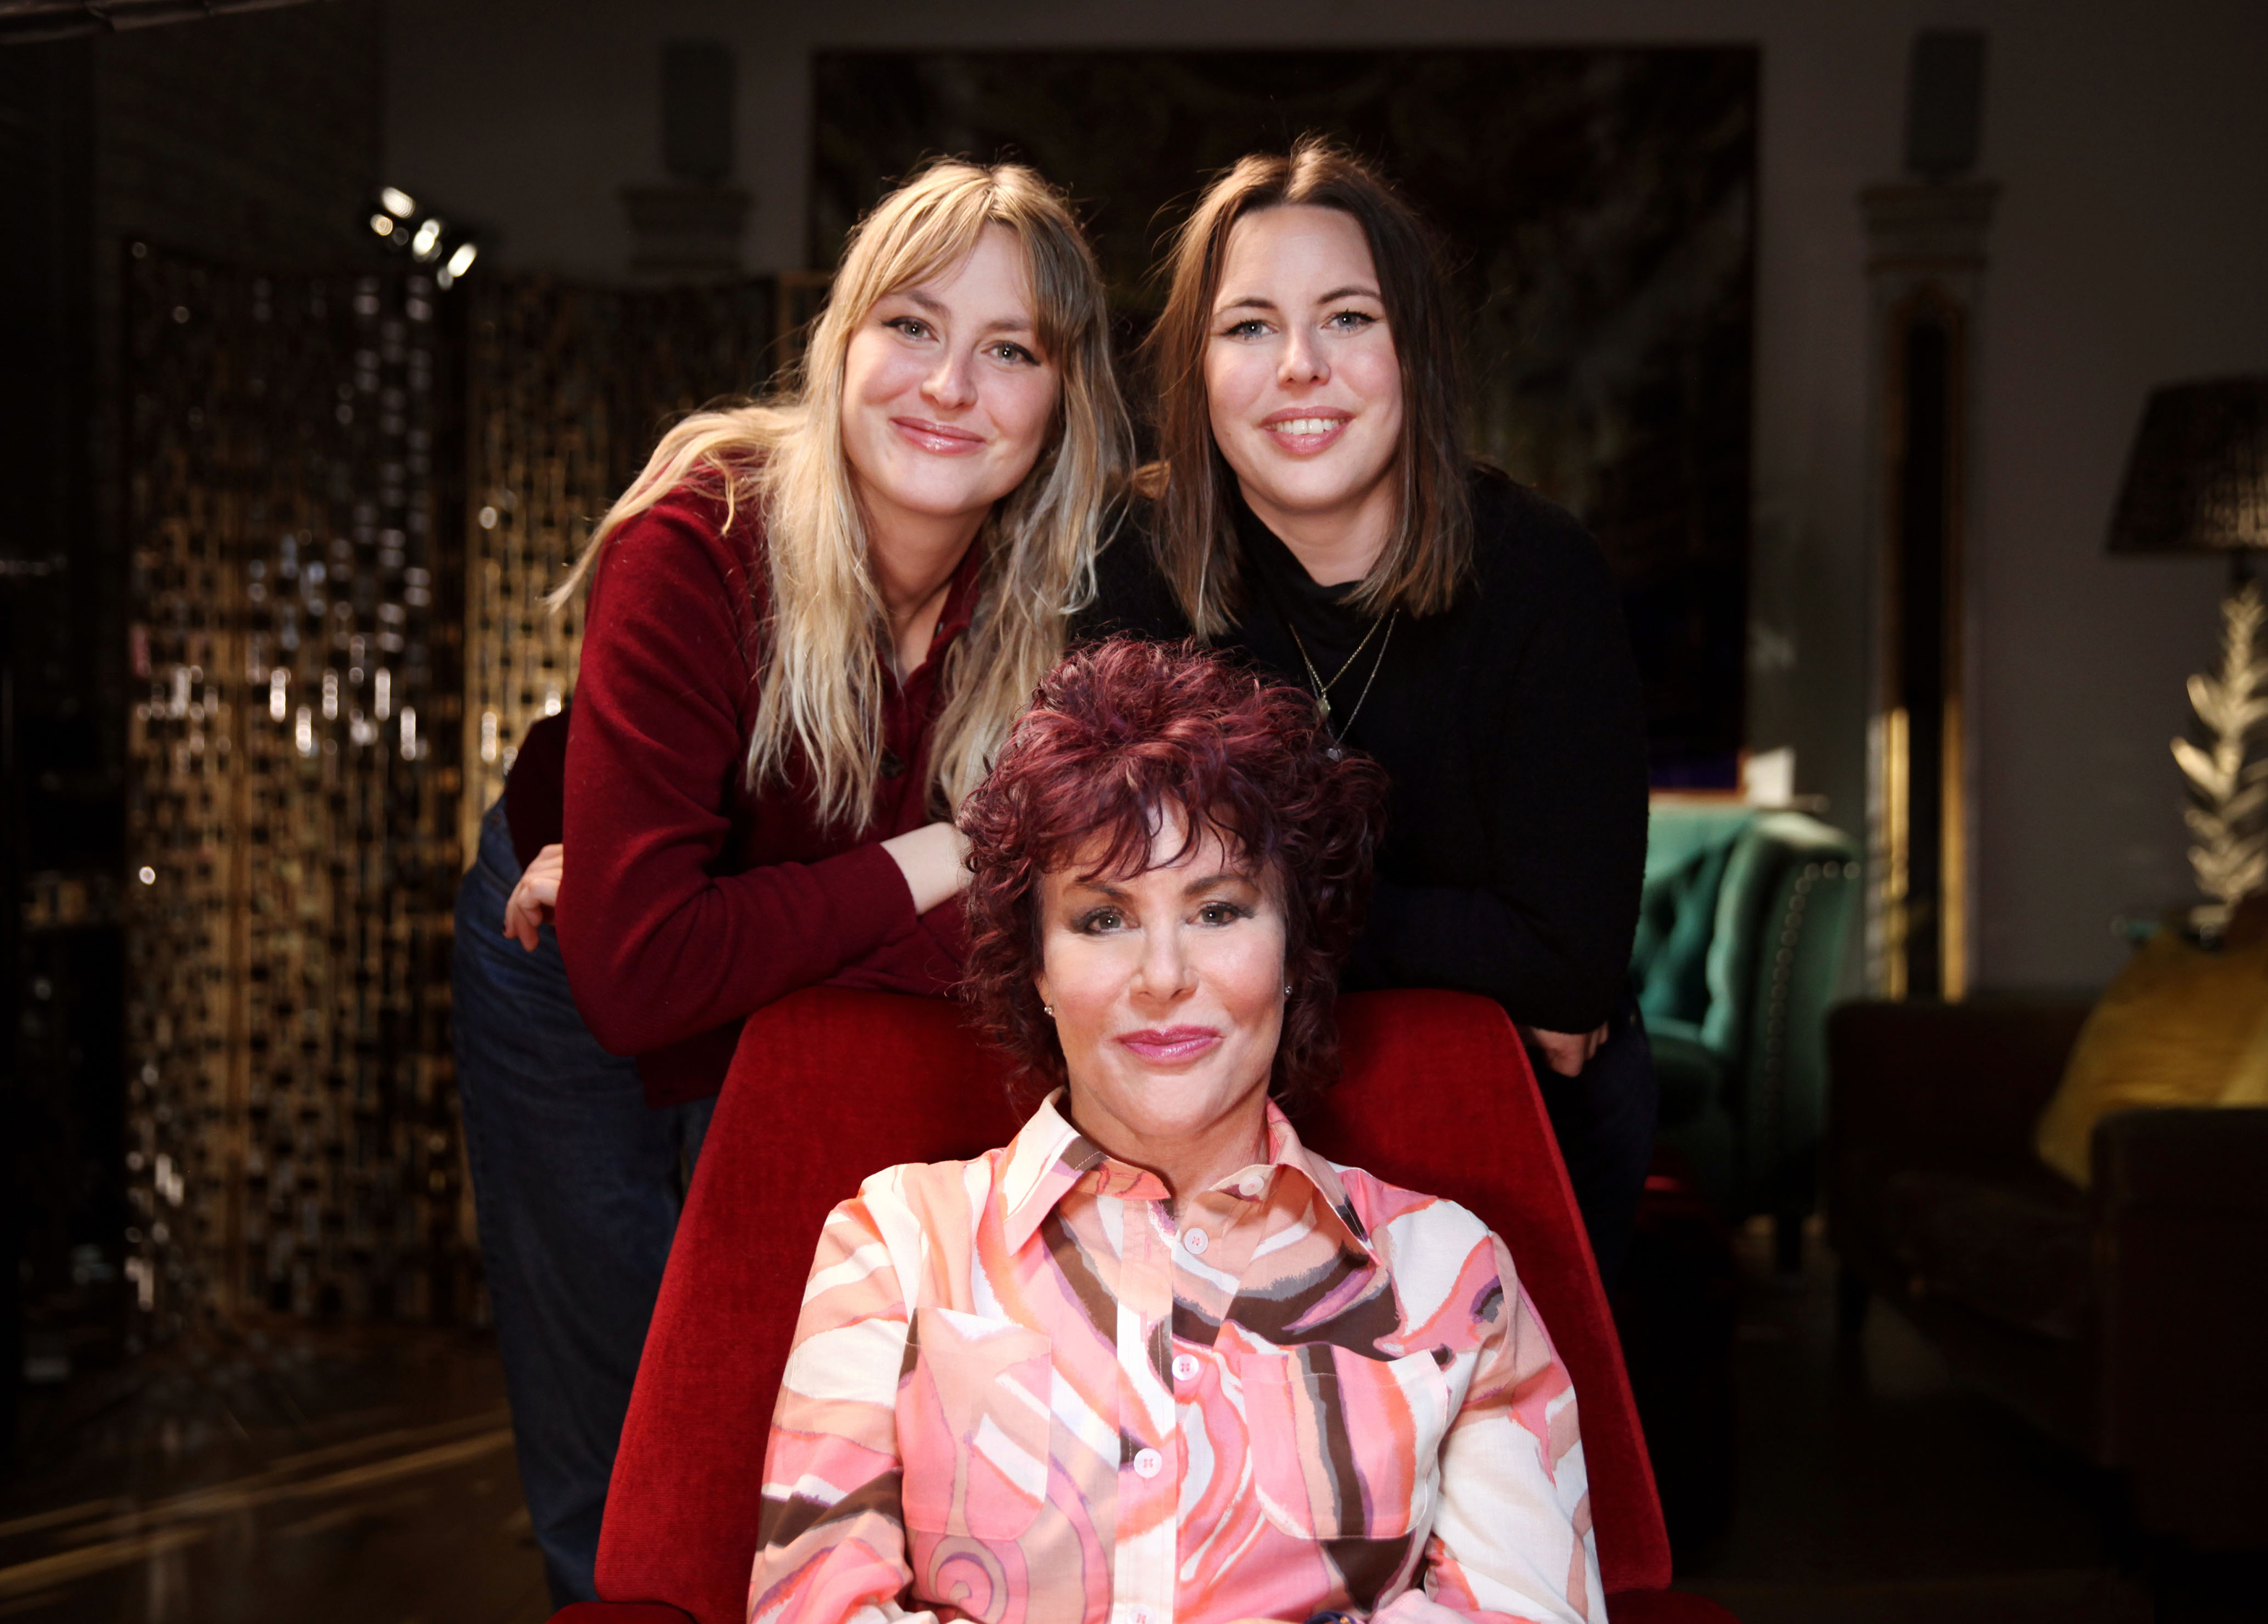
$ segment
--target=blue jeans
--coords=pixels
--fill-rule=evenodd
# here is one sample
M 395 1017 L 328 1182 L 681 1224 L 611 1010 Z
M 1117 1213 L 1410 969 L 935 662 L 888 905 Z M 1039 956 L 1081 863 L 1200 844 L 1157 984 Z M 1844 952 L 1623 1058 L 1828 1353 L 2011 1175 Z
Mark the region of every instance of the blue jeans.
M 571 997 L 557 941 L 548 925 L 534 953 L 500 934 L 504 905 L 520 872 L 500 802 L 483 817 L 478 856 L 459 890 L 452 977 L 458 1076 L 483 1262 L 506 1381 L 524 1495 L 556 1605 L 594 1598 L 594 1566 L 606 1491 L 643 1345 L 686 1187 L 714 1101 L 655 1110 L 646 1105 L 635 1061 L 603 1052 L 584 1025 Z
M 1658 1082 L 1644 1021 L 1634 997 L 1627 997 L 1611 1021 L 1609 1037 L 1579 1075 L 1566 1078 L 1550 1069 L 1538 1052 L 1530 1049 L 1530 1058 L 1603 1282 L 1611 1293 L 1627 1252 L 1653 1149 L 1658 1109 Z

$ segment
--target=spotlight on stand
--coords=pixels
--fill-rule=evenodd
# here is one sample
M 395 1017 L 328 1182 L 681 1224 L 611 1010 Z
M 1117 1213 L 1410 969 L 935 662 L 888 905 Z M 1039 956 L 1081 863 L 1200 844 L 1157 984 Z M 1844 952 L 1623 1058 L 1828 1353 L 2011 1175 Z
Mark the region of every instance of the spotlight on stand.
M 415 197 L 395 187 L 380 188 L 367 221 L 371 231 L 389 251 L 406 255 L 417 264 L 435 266 L 434 276 L 438 287 L 447 290 L 472 267 L 479 250 L 471 233 L 453 226 L 439 215 L 420 211 Z

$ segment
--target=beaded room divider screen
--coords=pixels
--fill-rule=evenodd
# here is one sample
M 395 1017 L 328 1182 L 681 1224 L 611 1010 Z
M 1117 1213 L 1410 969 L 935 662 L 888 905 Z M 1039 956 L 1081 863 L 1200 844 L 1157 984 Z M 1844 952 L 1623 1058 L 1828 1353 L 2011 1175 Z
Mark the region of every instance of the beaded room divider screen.
M 144 694 L 132 716 L 129 1163 L 134 1214 L 127 1266 L 146 1337 L 249 1312 L 431 1320 L 468 1310 L 477 1286 L 446 1011 L 452 898 L 479 812 L 495 797 L 523 729 L 570 693 L 580 635 L 579 604 L 553 616 L 541 606 L 670 417 L 761 382 L 772 336 L 770 284 L 651 292 L 581 288 L 523 277 L 442 296 L 420 275 L 269 279 L 147 252 L 129 262 L 130 505 L 136 565 L 133 661 Z
M 130 520 L 136 570 L 131 660 L 144 691 L 130 724 L 128 1148 L 133 1219 L 126 1267 L 151 1333 L 261 1308 L 319 1316 L 445 1318 L 468 1278 L 456 1112 L 446 1023 L 449 911 L 456 874 L 461 564 L 453 508 L 453 384 L 441 301 L 423 275 L 263 279 L 137 247 L 129 274 Z
M 467 595 L 468 648 L 464 753 L 469 786 L 461 803 L 464 851 L 471 853 L 478 818 L 497 796 L 526 727 L 559 709 L 570 692 L 581 643 L 582 603 L 549 611 L 542 599 L 563 579 L 610 501 L 637 476 L 666 425 L 704 403 L 755 391 L 764 378 L 773 338 L 773 284 L 766 279 L 706 288 L 620 291 L 524 277 L 491 280 L 477 287 L 471 338 Z

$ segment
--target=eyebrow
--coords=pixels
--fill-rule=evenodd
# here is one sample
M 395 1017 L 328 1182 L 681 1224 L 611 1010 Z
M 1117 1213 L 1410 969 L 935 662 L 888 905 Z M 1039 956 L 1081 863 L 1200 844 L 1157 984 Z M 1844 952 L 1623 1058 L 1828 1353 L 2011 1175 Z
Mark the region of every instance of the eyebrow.
M 980 325 L 978 330 L 985 333 L 1027 336 L 1036 333 L 1035 323 L 1028 318 L 1016 315 L 998 317 L 989 323 Z M 952 314 L 944 303 L 917 287 L 897 290 L 897 295 L 916 305 L 926 314 L 941 318 Z
M 1191 882 L 1183 888 L 1182 897 L 1190 898 L 1226 883 L 1258 884 L 1254 876 L 1241 871 L 1232 869 L 1220 871 Z M 1091 876 L 1083 876 L 1073 882 L 1078 886 L 1114 900 L 1124 899 L 1129 894 L 1122 885 Z
M 1320 296 L 1315 303 L 1325 304 L 1348 297 L 1363 297 L 1382 301 L 1382 296 L 1373 288 L 1359 284 L 1348 284 L 1330 291 Z M 1240 308 L 1251 308 L 1275 311 L 1280 307 L 1273 301 L 1259 295 L 1248 295 L 1222 302 L 1216 306 L 1216 314 Z

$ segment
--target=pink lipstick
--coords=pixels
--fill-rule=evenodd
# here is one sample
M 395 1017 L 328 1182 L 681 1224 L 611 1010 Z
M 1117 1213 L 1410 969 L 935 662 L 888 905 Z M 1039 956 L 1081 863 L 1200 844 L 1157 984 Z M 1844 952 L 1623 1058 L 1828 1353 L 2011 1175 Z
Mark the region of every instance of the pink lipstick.
M 918 448 L 935 454 L 948 455 L 969 454 L 983 448 L 984 442 L 982 437 L 964 430 L 922 419 L 895 417 L 889 419 L 892 427 L 909 443 Z
M 1174 1065 L 1199 1058 L 1219 1045 L 1222 1037 L 1215 1029 L 1199 1026 L 1178 1026 L 1163 1029 L 1147 1029 L 1118 1035 L 1116 1040 L 1141 1059 L 1156 1065 Z

